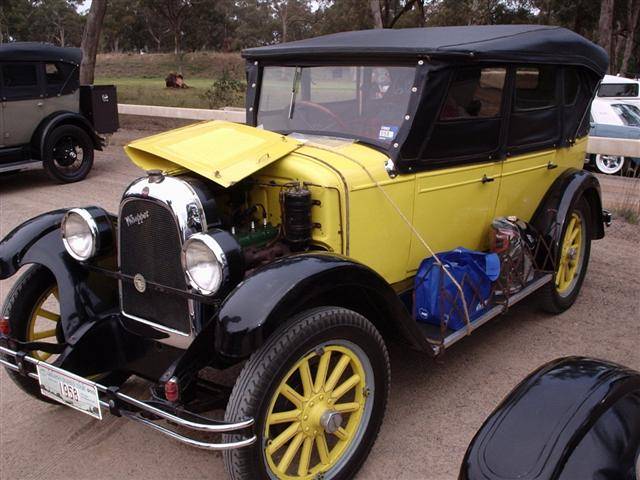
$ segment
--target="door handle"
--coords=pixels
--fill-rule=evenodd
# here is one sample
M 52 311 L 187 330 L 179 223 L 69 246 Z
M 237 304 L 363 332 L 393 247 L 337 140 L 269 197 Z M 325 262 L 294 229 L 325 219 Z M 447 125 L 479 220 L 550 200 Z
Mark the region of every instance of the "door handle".
M 551 161 L 549 161 L 547 165 L 547 169 L 550 170 L 554 169 L 558 167 L 559 166 Z
M 38 101 L 37 104 L 38 107 L 42 107 L 44 104 L 44 102 L 42 101 Z
M 481 180 L 483 184 L 490 183 L 488 182 L 493 182 L 495 179 L 493 177 L 489 177 L 485 174 L 484 173 L 482 180 Z

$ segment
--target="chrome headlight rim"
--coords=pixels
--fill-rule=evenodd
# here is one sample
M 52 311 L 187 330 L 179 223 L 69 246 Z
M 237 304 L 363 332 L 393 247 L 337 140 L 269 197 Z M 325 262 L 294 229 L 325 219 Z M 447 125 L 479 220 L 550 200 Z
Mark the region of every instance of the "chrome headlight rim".
M 60 224 L 63 244 L 68 254 L 73 258 L 78 261 L 84 262 L 89 260 L 95 256 L 98 250 L 99 229 L 96 221 L 89 211 L 83 208 L 71 208 L 65 214 Z M 84 256 L 77 254 L 70 245 L 66 233 L 66 227 L 69 217 L 74 214 L 79 216 L 88 226 L 92 242 L 90 252 Z
M 188 238 L 183 245 L 181 253 L 181 263 L 190 287 L 201 295 L 210 296 L 214 295 L 219 292 L 229 277 L 229 267 L 226 255 L 221 245 L 209 235 L 205 233 L 196 233 Z M 215 287 L 210 289 L 204 288 L 197 283 L 190 271 L 187 264 L 187 250 L 194 242 L 200 242 L 212 252 L 220 270 L 219 279 Z

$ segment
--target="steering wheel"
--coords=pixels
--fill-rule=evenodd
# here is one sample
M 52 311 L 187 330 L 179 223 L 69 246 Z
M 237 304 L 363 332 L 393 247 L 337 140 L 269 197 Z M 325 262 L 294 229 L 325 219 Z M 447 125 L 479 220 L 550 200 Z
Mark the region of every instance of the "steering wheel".
M 316 131 L 328 130 L 330 126 L 336 126 L 342 129 L 349 129 L 338 115 L 326 107 L 311 101 L 300 100 L 295 102 L 295 108 L 309 111 L 314 110 L 320 113 L 326 117 L 327 122 L 321 122 L 316 119 L 313 120 L 303 113 L 298 115 L 297 117 L 305 126 L 311 130 L 318 130 Z

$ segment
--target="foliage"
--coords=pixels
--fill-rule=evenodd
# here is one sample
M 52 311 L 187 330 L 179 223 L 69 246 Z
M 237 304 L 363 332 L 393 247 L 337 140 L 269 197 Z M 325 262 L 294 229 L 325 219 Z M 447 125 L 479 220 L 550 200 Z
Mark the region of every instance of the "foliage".
M 448 25 L 534 23 L 564 26 L 608 47 L 612 58 L 611 73 L 623 70 L 628 74 L 638 73 L 640 58 L 640 25 L 637 14 L 640 10 L 640 0 L 109 0 L 103 28 L 101 52 L 178 52 L 178 66 L 174 60 L 171 70 L 188 67 L 182 56 L 183 52 L 204 51 L 230 52 L 248 47 L 301 39 L 316 35 L 381 26 L 398 28 Z M 79 46 L 85 14 L 78 12 L 77 6 L 86 3 L 80 0 L 0 0 L 0 41 L 32 40 Z M 614 4 L 610 22 L 607 17 L 601 22 L 601 11 L 608 11 L 610 4 Z
M 219 78 L 215 80 L 211 86 L 201 96 L 207 101 L 209 108 L 214 109 L 229 106 L 241 104 L 243 97 L 244 99 L 245 86 L 242 81 L 237 80 L 227 68 L 224 68 Z

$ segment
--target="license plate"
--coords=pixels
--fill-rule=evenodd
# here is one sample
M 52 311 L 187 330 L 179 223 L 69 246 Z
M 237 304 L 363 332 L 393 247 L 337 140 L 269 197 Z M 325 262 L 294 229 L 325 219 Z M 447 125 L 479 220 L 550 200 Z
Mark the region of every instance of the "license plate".
M 82 378 L 52 366 L 44 364 L 38 364 L 37 369 L 41 393 L 45 396 L 101 420 L 102 416 L 99 401 L 97 388 L 90 382 Z

